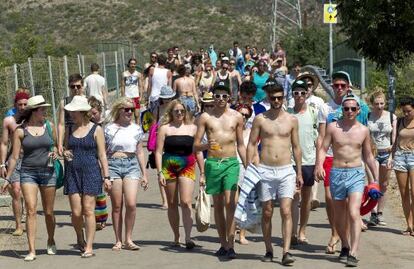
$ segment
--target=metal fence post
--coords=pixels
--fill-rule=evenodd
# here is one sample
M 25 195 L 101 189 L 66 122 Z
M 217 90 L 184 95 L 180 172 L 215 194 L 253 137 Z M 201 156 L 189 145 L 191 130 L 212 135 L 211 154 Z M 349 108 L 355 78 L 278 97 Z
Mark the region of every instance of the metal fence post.
M 29 56 L 28 61 L 29 75 L 30 81 L 30 85 L 32 96 L 35 96 L 35 91 L 34 84 L 33 75 L 32 68 L 31 59 Z
M 65 79 L 64 84 L 66 88 L 66 96 L 69 96 L 70 95 L 68 83 L 69 74 L 68 73 L 68 64 L 67 57 L 66 54 L 63 58 L 64 64 L 64 73 Z
M 118 71 L 119 73 L 118 66 L 118 55 L 117 51 L 114 52 L 115 60 L 115 64 L 116 80 L 116 95 L 118 99 L 119 96 L 119 75 Z
M 82 74 L 81 63 L 80 55 L 78 53 L 77 58 L 78 64 L 79 74 Z
M 82 69 L 82 77 L 86 76 L 85 75 L 85 59 L 84 55 L 81 55 Z
M 125 52 L 123 48 L 121 50 L 121 57 L 122 57 L 121 62 L 122 72 L 125 67 Z
M 15 92 L 17 92 L 18 88 L 18 79 L 17 68 L 17 64 L 15 64 L 13 65 L 13 69 L 15 84 Z
M 105 85 L 106 89 L 108 87 L 107 84 L 108 86 L 107 81 L 107 76 L 106 63 L 105 54 L 106 53 L 102 52 L 102 59 L 103 71 L 103 75 L 105 79 Z M 108 88 L 107 90 L 109 90 Z
M 53 120 L 56 127 L 57 125 L 56 110 L 54 94 L 54 89 L 53 78 L 52 71 L 51 56 L 48 56 L 48 66 L 49 70 L 50 88 L 52 103 Z

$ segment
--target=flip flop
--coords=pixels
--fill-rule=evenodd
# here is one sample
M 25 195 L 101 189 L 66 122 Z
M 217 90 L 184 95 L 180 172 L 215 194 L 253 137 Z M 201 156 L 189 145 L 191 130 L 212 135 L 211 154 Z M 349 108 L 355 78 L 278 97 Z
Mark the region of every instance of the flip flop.
M 22 236 L 24 231 L 22 230 L 24 229 L 17 229 L 11 234 L 14 236 Z
M 90 258 L 95 256 L 95 253 L 89 252 L 85 252 L 81 254 L 81 258 Z
M 328 244 L 325 251 L 326 254 L 335 254 L 336 252 L 336 245 L 340 242 L 339 238 L 334 244 Z
M 412 236 L 413 235 L 413 231 L 411 229 L 407 228 L 406 230 L 402 231 L 401 230 L 402 235 L 407 236 Z
M 124 244 L 123 248 L 126 250 L 136 251 L 140 250 L 140 247 L 134 243 L 132 242 Z

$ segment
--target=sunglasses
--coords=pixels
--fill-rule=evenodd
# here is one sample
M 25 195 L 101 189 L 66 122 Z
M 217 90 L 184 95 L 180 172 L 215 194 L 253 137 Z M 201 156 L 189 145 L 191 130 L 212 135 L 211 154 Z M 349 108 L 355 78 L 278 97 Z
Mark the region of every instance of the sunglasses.
M 343 107 L 343 110 L 346 112 L 353 111 L 351 112 L 356 112 L 358 108 L 356 107 Z
M 156 55 L 152 55 L 151 58 L 157 58 L 157 56 Z
M 204 105 L 204 108 L 214 108 L 214 105 Z
M 134 112 L 135 110 L 135 108 L 129 107 L 125 107 L 127 108 L 123 108 L 124 112 L 129 113 L 130 112 Z
M 347 84 L 343 83 L 336 83 L 332 85 L 336 88 L 345 88 Z
M 284 96 L 269 96 L 269 99 L 272 101 L 277 101 L 275 100 L 282 101 L 283 100 Z
M 305 96 L 307 93 L 308 92 L 302 91 L 295 91 L 292 93 L 296 96 Z
M 229 98 L 229 95 L 227 94 L 216 94 L 215 93 L 214 98 L 219 99 L 225 99 Z
M 241 114 L 245 119 L 249 119 L 250 115 L 249 117 L 249 114 L 241 113 Z
M 72 84 L 68 86 L 72 89 L 81 89 L 82 87 L 82 85 L 80 84 Z
M 183 109 L 177 109 L 172 111 L 176 114 L 184 114 L 185 112 L 185 110 Z
M 234 62 L 230 62 L 230 65 L 235 65 L 235 63 Z

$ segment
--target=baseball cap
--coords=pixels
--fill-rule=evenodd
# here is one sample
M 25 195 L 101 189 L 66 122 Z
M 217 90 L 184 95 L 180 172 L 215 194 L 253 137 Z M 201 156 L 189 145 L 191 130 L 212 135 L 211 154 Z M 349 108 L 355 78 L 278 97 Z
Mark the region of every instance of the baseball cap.
M 351 92 L 352 93 L 349 93 L 343 97 L 341 105 L 343 105 L 345 101 L 352 100 L 356 101 L 359 107 L 360 105 L 360 98 L 355 95 Z
M 347 72 L 343 71 L 338 71 L 332 74 L 332 81 L 339 78 L 339 79 L 343 79 L 347 81 L 350 85 L 351 83 L 350 75 Z
M 228 92 L 229 93 L 230 93 L 230 89 L 228 83 L 227 83 L 224 81 L 219 81 L 215 83 L 213 88 L 213 92 L 217 90 L 224 90 Z
M 303 80 L 296 80 L 292 85 L 292 91 L 294 91 L 296 89 L 304 89 L 306 91 L 308 90 L 307 83 Z

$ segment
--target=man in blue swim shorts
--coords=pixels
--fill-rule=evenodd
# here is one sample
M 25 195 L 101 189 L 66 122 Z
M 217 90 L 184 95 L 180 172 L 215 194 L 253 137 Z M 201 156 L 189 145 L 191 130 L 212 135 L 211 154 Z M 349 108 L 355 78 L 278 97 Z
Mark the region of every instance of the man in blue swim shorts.
M 330 174 L 330 189 L 334 203 L 334 220 L 342 243 L 342 247 L 339 259 L 342 262 L 346 262 L 347 266 L 356 267 L 358 263 L 356 253 L 358 248 L 361 230 L 361 224 L 360 207 L 365 184 L 365 175 L 362 161 L 364 160 L 376 180 L 378 177 L 378 172 L 371 149 L 370 135 L 367 127 L 358 122 L 356 118 L 360 111 L 360 99 L 352 94 L 348 94 L 344 96 L 342 103 L 343 118 L 328 125 L 321 149 L 318 153 L 318 161 L 316 165 L 319 166 L 317 177 L 322 181 L 326 173 L 322 168 L 328 148 L 331 144 L 333 151 L 333 165 Z M 350 231 L 348 235 L 347 231 L 347 223 L 350 222 Z

